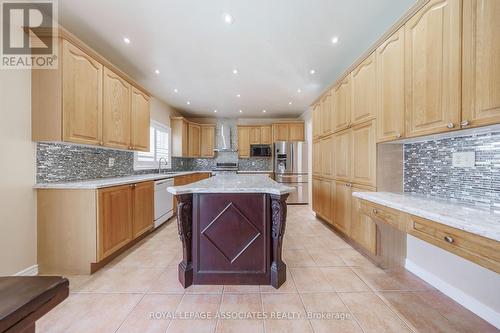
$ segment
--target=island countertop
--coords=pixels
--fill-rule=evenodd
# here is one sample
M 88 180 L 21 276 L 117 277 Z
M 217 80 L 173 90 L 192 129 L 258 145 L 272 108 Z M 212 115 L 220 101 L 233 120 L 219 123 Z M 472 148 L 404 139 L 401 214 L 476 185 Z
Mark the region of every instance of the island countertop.
M 448 200 L 416 194 L 407 193 L 375 192 L 354 192 L 352 196 L 414 215 L 423 218 L 478 235 L 495 240 L 500 242 L 500 215 L 498 212 Z
M 177 195 L 199 193 L 264 193 L 278 195 L 290 193 L 294 191 L 294 189 L 276 182 L 266 175 L 249 175 L 245 174 L 229 175 L 220 174 L 213 177 L 190 184 L 181 186 L 167 187 L 168 192 Z

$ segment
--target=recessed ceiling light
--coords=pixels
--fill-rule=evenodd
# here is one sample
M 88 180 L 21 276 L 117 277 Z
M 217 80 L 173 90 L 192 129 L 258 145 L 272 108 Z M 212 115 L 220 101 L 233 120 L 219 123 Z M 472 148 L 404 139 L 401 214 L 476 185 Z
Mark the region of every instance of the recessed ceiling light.
M 192 103 L 189 101 L 187 101 L 186 104 L 189 105 Z
M 308 72 L 312 75 L 314 75 L 316 72 L 316 70 L 314 69 L 312 69 Z
M 130 44 L 130 42 L 131 42 L 129 38 L 125 37 L 124 36 L 123 40 L 126 44 Z
M 232 72 L 233 74 L 237 75 L 239 73 L 238 69 L 233 69 Z
M 242 96 L 239 94 L 237 94 L 236 97 L 239 98 Z
M 160 72 L 157 68 L 155 71 L 155 75 L 156 73 L 157 75 L 161 73 Z
M 291 101 L 287 104 L 292 105 L 292 101 Z
M 216 108 L 213 112 L 216 113 L 217 113 L 217 112 Z
M 297 93 L 301 93 L 302 92 L 300 88 L 298 90 L 297 88 Z
M 337 36 L 334 36 L 331 41 L 334 45 L 335 44 L 338 43 L 339 39 Z
M 175 92 L 173 93 L 178 93 L 178 89 L 176 88 L 175 87 L 173 91 Z
M 234 18 L 228 13 L 224 13 L 223 15 L 223 19 L 225 23 L 230 24 L 232 24 L 234 22 Z
M 264 109 L 261 111 L 264 113 L 268 112 Z
M 240 113 L 244 112 L 240 109 L 239 112 Z

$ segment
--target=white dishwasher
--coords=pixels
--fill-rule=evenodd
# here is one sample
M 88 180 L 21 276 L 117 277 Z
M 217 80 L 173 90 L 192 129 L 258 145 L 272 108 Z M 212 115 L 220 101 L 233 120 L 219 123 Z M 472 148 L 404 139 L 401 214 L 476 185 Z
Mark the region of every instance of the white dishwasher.
M 174 179 L 172 178 L 170 179 L 166 179 L 155 181 L 154 206 L 154 228 L 157 228 L 171 217 L 173 216 L 173 195 L 167 192 L 167 187 L 174 185 Z

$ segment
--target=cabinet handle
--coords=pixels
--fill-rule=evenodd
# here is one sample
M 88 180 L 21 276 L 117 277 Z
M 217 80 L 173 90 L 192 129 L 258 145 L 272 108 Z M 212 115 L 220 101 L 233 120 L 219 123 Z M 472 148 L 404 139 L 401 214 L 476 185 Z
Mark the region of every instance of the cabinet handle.
M 449 243 L 453 243 L 454 241 L 453 237 L 449 236 L 444 236 L 444 240 Z
M 376 214 L 378 214 L 378 210 L 377 209 L 373 209 L 373 213 Z
M 136 184 L 131 184 L 130 186 L 131 188 L 135 188 L 136 186 Z
M 401 138 L 401 134 L 399 133 L 397 134 L 396 135 L 397 138 Z
M 450 129 L 455 127 L 455 124 L 451 122 L 447 124 L 447 128 L 449 128 Z
M 461 127 L 466 127 L 470 125 L 470 122 L 467 120 L 463 120 L 461 123 Z
M 104 144 L 103 141 L 100 141 L 99 144 L 100 145 L 102 146 Z

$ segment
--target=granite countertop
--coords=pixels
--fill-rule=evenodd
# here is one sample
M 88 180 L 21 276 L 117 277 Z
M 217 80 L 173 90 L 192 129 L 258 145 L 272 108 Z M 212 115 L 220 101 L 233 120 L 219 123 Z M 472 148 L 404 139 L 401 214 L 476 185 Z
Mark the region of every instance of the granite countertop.
M 177 195 L 181 194 L 202 193 L 264 193 L 280 195 L 293 192 L 295 190 L 290 187 L 279 184 L 266 175 L 247 175 L 243 174 L 235 175 L 227 175 L 222 174 L 190 184 L 181 186 L 169 187 L 166 189 L 171 193 Z
M 240 174 L 265 174 L 274 173 L 274 171 L 272 170 L 263 171 L 261 170 L 238 170 L 237 173 Z
M 405 193 L 377 192 L 354 192 L 352 196 L 365 200 L 430 220 L 488 238 L 493 240 L 500 241 L 500 212 L 494 212 L 493 210 L 485 209 L 454 201 L 416 194 Z
M 186 171 L 182 172 L 171 172 L 159 174 L 158 173 L 152 174 L 148 174 L 127 176 L 110 178 L 105 178 L 81 181 L 46 183 L 37 183 L 32 187 L 36 189 L 95 189 L 130 184 L 139 182 L 173 178 L 173 177 L 203 172 L 212 172 L 210 171 Z

